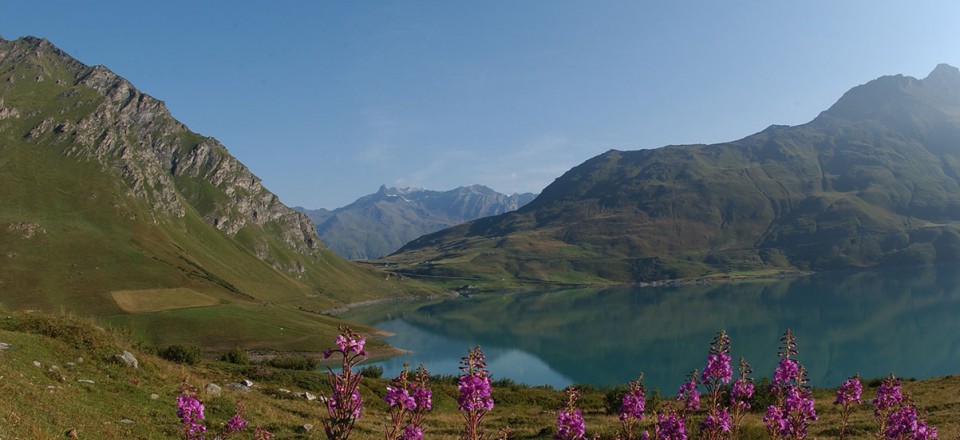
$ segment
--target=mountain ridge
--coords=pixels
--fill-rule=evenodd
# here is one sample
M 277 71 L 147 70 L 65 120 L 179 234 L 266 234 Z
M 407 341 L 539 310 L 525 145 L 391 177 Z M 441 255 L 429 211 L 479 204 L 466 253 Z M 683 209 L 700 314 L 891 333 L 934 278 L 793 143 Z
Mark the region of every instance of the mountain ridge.
M 318 235 L 336 253 L 344 258 L 365 260 L 382 257 L 395 251 L 407 242 L 425 234 L 481 217 L 497 215 L 517 209 L 536 197 L 530 193 L 504 195 L 482 185 L 468 185 L 445 191 L 437 191 L 418 188 L 398 188 L 381 185 L 377 192 L 359 198 L 351 204 L 332 210 L 310 210 L 299 208 L 300 212 L 307 213 L 317 226 Z
M 414 240 L 385 261 L 411 274 L 471 278 L 497 278 L 536 282 L 583 283 L 633 282 L 696 277 L 725 273 L 809 270 L 950 261 L 960 258 L 960 172 L 960 101 L 950 93 L 960 87 L 960 75 L 955 68 L 943 64 L 924 80 L 901 76 L 885 76 L 853 88 L 809 123 L 793 127 L 775 126 L 733 142 L 665 147 L 633 151 L 611 150 L 579 164 L 549 185 L 536 200 L 515 212 L 495 219 L 483 219 Z

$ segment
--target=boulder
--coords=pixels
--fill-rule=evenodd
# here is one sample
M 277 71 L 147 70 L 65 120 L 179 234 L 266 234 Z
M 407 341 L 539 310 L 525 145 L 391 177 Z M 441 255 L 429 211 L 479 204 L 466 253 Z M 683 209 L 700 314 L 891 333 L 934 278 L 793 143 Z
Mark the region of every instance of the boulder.
M 214 383 L 206 384 L 205 390 L 207 397 L 213 398 L 221 396 L 222 390 L 220 386 Z
M 115 355 L 119 362 L 131 368 L 138 369 L 138 360 L 133 354 L 128 351 L 123 351 L 122 354 Z

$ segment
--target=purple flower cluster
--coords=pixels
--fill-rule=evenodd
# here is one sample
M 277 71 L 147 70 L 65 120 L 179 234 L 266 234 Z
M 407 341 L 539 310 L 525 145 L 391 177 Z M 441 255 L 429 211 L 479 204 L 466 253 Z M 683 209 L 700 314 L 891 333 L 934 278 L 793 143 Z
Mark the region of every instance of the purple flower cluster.
M 579 440 L 584 438 L 586 428 L 581 411 L 576 408 L 576 402 L 580 395 L 578 391 L 573 387 L 569 387 L 565 390 L 567 397 L 567 401 L 564 407 L 558 412 L 557 423 L 557 431 L 554 438 L 560 440 Z
M 392 440 L 410 438 L 422 438 L 422 421 L 426 413 L 432 409 L 432 392 L 428 387 L 429 375 L 421 364 L 414 376 L 413 380 L 408 380 L 409 370 L 409 364 L 404 364 L 403 369 L 399 375 L 387 386 L 384 400 L 390 408 L 390 412 L 392 425 L 388 425 L 387 439 Z
M 386 388 L 387 391 L 384 400 L 390 407 L 397 407 L 403 410 L 413 410 L 417 408 L 416 401 L 406 388 L 388 385 Z
M 335 373 L 328 367 L 328 380 L 332 395 L 326 397 L 327 409 L 327 416 L 322 418 L 325 433 L 328 438 L 347 439 L 356 421 L 362 414 L 363 402 L 359 390 L 359 384 L 362 377 L 359 373 L 354 373 L 353 368 L 368 357 L 363 349 L 366 338 L 362 338 L 346 326 L 340 326 L 340 333 L 335 341 L 338 349 L 329 349 L 324 352 L 325 359 L 336 353 L 340 354 L 342 360 L 340 373 Z
M 494 405 L 494 401 L 491 396 L 492 392 L 489 377 L 468 375 L 460 377 L 458 385 L 459 395 L 458 402 L 460 411 L 470 411 L 481 410 L 488 411 L 493 409 Z
M 791 330 L 787 330 L 782 339 L 781 360 L 776 368 L 771 390 L 777 394 L 777 404 L 769 406 L 763 419 L 768 432 L 775 438 L 791 438 L 800 439 L 805 438 L 809 424 L 818 418 L 814 406 L 814 400 L 811 392 L 805 385 L 805 375 L 803 367 L 791 357 L 796 354 L 796 340 Z
M 585 434 L 585 423 L 580 410 L 576 410 L 570 411 L 566 410 L 562 410 L 558 412 L 557 425 L 557 432 L 554 439 L 567 440 L 582 439 Z
M 645 391 L 642 387 L 630 389 L 624 396 L 621 403 L 622 403 L 619 415 L 620 420 L 623 421 L 630 419 L 641 421 L 644 417 L 645 407 Z
M 359 419 L 362 414 L 363 403 L 359 391 L 355 389 L 347 396 L 348 392 L 344 386 L 335 386 L 331 397 L 327 398 L 327 408 L 329 414 L 346 414 L 353 419 Z
M 685 410 L 696 410 L 700 408 L 700 398 L 701 396 L 697 388 L 696 375 L 696 371 L 693 372 L 690 380 L 682 385 L 679 390 L 676 399 L 679 402 L 683 402 Z
M 796 360 L 788 358 L 782 358 L 775 370 L 772 383 L 774 387 L 781 387 L 789 384 L 798 382 L 798 378 L 800 374 L 799 364 Z
M 654 438 L 658 440 L 687 440 L 686 427 L 685 419 L 676 413 L 672 412 L 668 414 L 657 414 L 657 420 L 654 426 Z
M 846 434 L 846 430 L 852 405 L 857 404 L 861 404 L 862 386 L 860 379 L 859 374 L 855 375 L 845 380 L 838 390 L 837 396 L 833 404 L 840 406 L 841 421 L 840 432 L 840 440 L 844 439 Z
M 859 376 L 857 375 L 851 377 L 844 381 L 838 391 L 834 405 L 848 405 L 854 402 L 857 404 L 861 404 L 862 386 Z
M 225 426 L 224 431 L 226 434 L 230 434 L 239 432 L 245 429 L 247 425 L 247 421 L 239 414 L 234 414 L 229 420 Z
M 729 432 L 733 429 L 733 424 L 729 413 L 725 409 L 721 409 L 716 412 L 708 413 L 700 426 L 701 431 L 708 432 Z
M 792 385 L 786 391 L 783 406 L 772 405 L 768 408 L 763 420 L 767 427 L 776 437 L 791 438 L 805 438 L 809 424 L 818 418 L 814 406 L 814 400 L 811 392 Z
M 897 405 L 903 402 L 903 395 L 900 381 L 892 374 L 882 382 L 877 392 L 877 396 L 872 402 L 875 407 L 874 413 L 877 418 L 882 418 L 882 415 L 888 412 Z
M 639 422 L 644 418 L 646 406 L 645 393 L 645 388 L 643 384 L 643 374 L 641 373 L 637 379 L 628 383 L 628 389 L 622 398 L 619 416 L 623 430 L 623 438 L 626 440 L 635 440 L 635 433 L 639 428 Z
M 750 405 L 749 400 L 752 398 L 755 392 L 755 387 L 752 381 L 742 378 L 735 381 L 731 389 L 730 396 L 730 406 L 745 410 L 750 410 Z
M 423 440 L 423 433 L 421 428 L 416 426 L 409 425 L 404 428 L 399 440 Z
M 729 383 L 732 378 L 731 357 L 728 353 L 718 353 L 708 355 L 707 364 L 702 373 L 701 379 L 704 383 L 714 381 L 718 381 L 724 383 Z
M 936 440 L 938 436 L 936 428 L 927 426 L 925 421 L 919 418 L 916 407 L 912 405 L 903 405 L 902 407 L 891 413 L 887 421 L 885 429 L 883 433 L 883 438 L 891 440 L 899 439 L 922 440 Z
M 177 415 L 185 429 L 186 438 L 191 439 L 198 439 L 202 438 L 202 433 L 206 431 L 206 427 L 203 422 L 204 418 L 204 406 L 196 397 L 186 394 L 181 394 L 177 399 Z
M 464 413 L 465 425 L 465 432 L 464 439 L 469 440 L 477 440 L 483 437 L 481 423 L 484 415 L 494 407 L 494 401 L 484 355 L 478 346 L 468 351 L 468 356 L 461 358 L 461 374 L 458 384 L 459 394 L 458 398 L 459 410 Z

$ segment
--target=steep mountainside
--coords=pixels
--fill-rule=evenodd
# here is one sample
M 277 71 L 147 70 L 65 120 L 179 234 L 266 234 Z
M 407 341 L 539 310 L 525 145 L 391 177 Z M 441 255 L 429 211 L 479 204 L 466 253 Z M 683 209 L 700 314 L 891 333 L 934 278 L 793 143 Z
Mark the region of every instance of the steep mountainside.
M 307 217 L 284 206 L 256 177 L 215 139 L 195 134 L 171 116 L 162 102 L 138 91 L 132 84 L 102 66 L 87 67 L 43 39 L 28 37 L 12 41 L 0 40 L 0 302 L 12 307 L 70 311 L 131 319 L 127 314 L 137 314 L 139 323 L 152 320 L 152 314 L 167 311 L 157 322 L 203 322 L 223 328 L 222 319 L 246 314 L 270 315 L 242 308 L 256 304 L 275 303 L 318 309 L 408 289 L 403 283 L 384 283 L 383 275 L 345 262 L 324 247 Z M 157 334 L 170 333 L 154 325 Z
M 797 127 L 774 126 L 738 141 L 723 144 L 674 146 L 638 151 L 609 151 L 570 170 L 545 189 L 537 199 L 520 210 L 495 218 L 483 219 L 420 238 L 387 260 L 410 272 L 436 276 L 564 282 L 623 282 L 695 277 L 715 273 L 793 269 L 811 270 L 925 263 L 960 260 L 960 70 L 941 64 L 924 80 L 899 75 L 883 77 L 850 90 L 836 104 L 809 123 Z
M 426 234 L 479 218 L 497 215 L 517 209 L 533 200 L 535 195 L 530 193 L 505 195 L 481 185 L 459 187 L 449 191 L 434 191 L 411 188 L 388 188 L 382 185 L 377 193 L 363 197 L 349 205 L 332 211 L 298 209 L 310 216 L 316 225 L 321 239 L 336 253 L 345 258 L 357 260 L 378 258 L 392 253 L 411 240 Z

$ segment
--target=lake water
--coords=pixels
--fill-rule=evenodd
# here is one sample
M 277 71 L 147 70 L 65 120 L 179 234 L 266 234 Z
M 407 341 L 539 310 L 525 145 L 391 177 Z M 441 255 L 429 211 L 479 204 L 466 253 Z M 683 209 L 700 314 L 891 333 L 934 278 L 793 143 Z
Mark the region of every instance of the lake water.
M 855 372 L 868 379 L 893 373 L 901 377 L 925 378 L 960 372 L 960 265 L 826 273 L 790 279 L 701 286 L 646 288 L 627 287 L 506 294 L 489 294 L 415 304 L 397 304 L 354 310 L 344 316 L 396 334 L 384 341 L 412 352 L 380 363 L 389 377 L 397 374 L 405 361 L 414 368 L 422 362 L 431 373 L 458 374 L 458 360 L 474 345 L 482 346 L 494 378 L 506 377 L 532 385 L 549 385 L 559 388 L 572 384 L 612 385 L 629 381 L 643 371 L 646 385 L 672 395 L 693 369 L 703 369 L 711 340 L 718 330 L 725 329 L 731 335 L 734 364 L 741 355 L 752 365 L 755 378 L 772 375 L 783 330 L 792 329 L 797 336 L 799 353 L 796 358 L 807 368 L 813 386 L 836 386 Z

